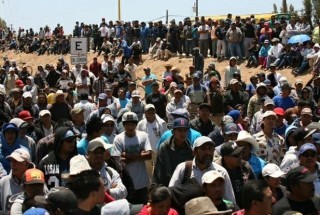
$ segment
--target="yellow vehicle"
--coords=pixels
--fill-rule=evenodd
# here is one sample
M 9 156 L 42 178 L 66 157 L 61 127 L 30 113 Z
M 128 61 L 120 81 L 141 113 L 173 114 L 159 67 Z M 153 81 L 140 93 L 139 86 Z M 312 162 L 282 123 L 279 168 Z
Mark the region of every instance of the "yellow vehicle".
M 256 22 L 257 22 L 261 19 L 270 20 L 271 18 L 271 16 L 275 16 L 277 21 L 281 19 L 281 17 L 285 17 L 285 20 L 289 21 L 291 17 L 291 15 L 290 14 L 280 13 L 263 13 L 261 14 L 248 14 L 240 15 L 241 19 L 244 18 L 244 19 L 253 15 L 254 15 Z M 227 17 L 227 15 L 218 15 L 216 16 L 205 16 L 205 18 L 206 20 L 210 18 L 213 20 L 225 20 Z M 235 17 L 235 15 L 233 15 L 233 20 Z

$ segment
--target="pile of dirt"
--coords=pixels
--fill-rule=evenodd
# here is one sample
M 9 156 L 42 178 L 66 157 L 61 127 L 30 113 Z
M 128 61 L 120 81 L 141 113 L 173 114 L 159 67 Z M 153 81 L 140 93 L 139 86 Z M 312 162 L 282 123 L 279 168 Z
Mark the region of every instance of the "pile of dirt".
M 138 66 L 137 77 L 143 77 L 144 75 L 143 68 L 147 67 L 151 68 L 152 73 L 156 74 L 158 78 L 160 78 L 164 70 L 165 63 L 169 63 L 181 70 L 181 75 L 185 76 L 188 72 L 188 68 L 192 63 L 192 58 L 178 57 L 174 57 L 165 62 L 165 61 L 156 60 L 150 59 L 148 55 L 144 55 L 143 58 L 144 61 L 143 64 Z M 0 58 L 7 57 L 11 60 L 15 60 L 20 67 L 24 64 L 31 67 L 35 72 L 38 65 L 53 64 L 55 65 L 59 57 L 62 57 L 58 55 L 46 55 L 38 56 L 34 54 L 17 53 L 13 51 L 9 51 L 4 53 L 0 53 Z M 251 76 L 258 73 L 262 71 L 259 67 L 257 68 L 251 68 L 249 69 L 245 67 L 245 63 L 240 64 L 242 79 L 248 84 Z M 282 75 L 287 77 L 290 83 L 294 84 L 297 78 L 302 79 L 306 83 L 311 78 L 311 74 L 305 74 L 298 77 L 294 77 L 291 73 L 291 69 L 284 69 L 279 71 Z M 205 69 L 213 60 L 216 64 L 216 69 L 220 72 L 223 78 L 225 68 L 228 64 L 227 60 L 220 62 L 216 62 L 216 60 L 212 58 L 206 58 L 205 61 Z M 97 55 L 93 53 L 88 53 L 87 57 L 88 61 L 88 65 L 91 63 L 93 58 Z M 70 65 L 70 54 L 66 55 L 63 55 L 64 60 Z M 103 57 L 99 55 L 98 59 L 99 63 L 103 61 Z M 268 72 L 263 70 L 266 74 Z

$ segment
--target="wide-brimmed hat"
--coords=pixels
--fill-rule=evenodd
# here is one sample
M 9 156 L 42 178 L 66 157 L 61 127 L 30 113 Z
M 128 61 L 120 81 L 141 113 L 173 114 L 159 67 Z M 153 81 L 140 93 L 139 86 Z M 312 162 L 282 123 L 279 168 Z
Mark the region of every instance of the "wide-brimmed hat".
M 236 142 L 246 142 L 251 144 L 252 146 L 252 150 L 250 151 L 254 152 L 258 152 L 259 150 L 259 145 L 258 143 L 252 136 L 249 132 L 243 130 L 238 133 L 238 136 Z

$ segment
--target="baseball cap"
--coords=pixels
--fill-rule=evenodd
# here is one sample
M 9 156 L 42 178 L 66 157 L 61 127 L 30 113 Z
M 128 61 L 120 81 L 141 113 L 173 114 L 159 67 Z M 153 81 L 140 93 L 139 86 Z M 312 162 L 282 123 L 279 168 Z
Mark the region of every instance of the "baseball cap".
M 78 202 L 76 197 L 74 193 L 69 189 L 65 187 L 55 187 L 50 190 L 46 196 L 35 196 L 34 199 L 37 202 L 44 204 L 48 204 L 60 209 L 61 211 L 69 213 L 76 213 L 76 212 L 78 208 Z
M 176 118 L 175 120 L 174 118 L 173 125 L 173 129 L 180 128 L 189 128 L 189 121 L 184 118 Z
M 151 86 L 153 87 L 154 86 L 159 86 L 159 83 L 157 81 L 153 81 L 155 82 L 152 82 Z
M 303 108 L 301 112 L 301 115 L 308 115 L 313 116 L 312 111 L 310 108 Z
M 234 123 L 229 123 L 225 125 L 224 128 L 224 133 L 227 134 L 238 133 L 239 131 L 238 126 Z
M 285 185 L 289 185 L 293 183 L 300 182 L 307 182 L 305 183 L 313 182 L 318 176 L 314 174 L 311 173 L 306 167 L 302 166 L 299 166 L 295 168 L 290 170 L 287 174 L 287 175 L 284 181 L 283 181 Z
M 192 77 L 195 78 L 200 79 L 200 75 L 198 73 L 194 73 Z
M 307 130 L 309 129 L 302 127 L 297 128 L 295 131 L 294 131 L 292 135 L 295 140 L 297 141 L 301 141 L 305 139 L 307 137 L 308 137 L 314 133 L 315 133 L 316 129 L 311 130 Z
M 155 111 L 155 106 L 152 104 L 147 104 L 145 107 L 145 111 L 148 111 L 150 109 L 154 109 Z
M 98 97 L 99 100 L 103 100 L 107 99 L 107 95 L 104 93 L 100 93 Z
M 46 209 L 42 208 L 37 208 L 33 207 L 29 209 L 22 214 L 25 215 L 49 215 L 49 213 Z
M 286 77 L 282 76 L 279 81 L 281 86 L 282 85 L 285 83 L 288 83 L 288 79 Z
M 113 145 L 111 144 L 106 144 L 104 140 L 100 137 L 98 137 L 94 139 L 89 142 L 87 149 L 88 153 L 89 152 L 95 151 L 97 148 L 101 148 L 100 147 L 105 149 L 106 150 L 107 150 L 113 147 Z
M 284 83 L 281 85 L 281 89 L 291 89 L 291 87 L 289 83 Z
M 147 67 L 142 70 L 146 71 L 150 71 L 152 70 L 148 67 Z
M 22 80 L 16 80 L 15 83 L 15 85 L 22 88 L 23 86 L 24 88 L 24 84 Z M 14 68 L 13 71 L 15 71 Z M 29 91 L 28 93 L 30 93 Z
M 264 177 L 268 176 L 274 178 L 278 178 L 286 174 L 282 171 L 281 170 L 278 165 L 277 165 L 273 163 L 268 163 L 267 165 L 263 167 L 262 172 L 262 176 Z
M 101 117 L 102 122 L 105 123 L 109 121 L 115 122 L 115 121 L 114 117 L 109 114 L 103 114 Z
M 193 146 L 193 150 L 198 147 L 202 146 L 204 144 L 209 143 L 213 145 L 213 146 L 215 145 L 211 138 L 210 138 L 206 136 L 200 136 L 202 137 L 197 137 L 199 138 L 195 139 Z
M 176 82 L 171 82 L 169 86 L 169 88 L 175 87 L 176 89 L 178 86 Z
M 238 110 L 232 110 L 230 111 L 229 111 L 227 115 L 231 116 L 234 122 L 238 120 L 240 116 L 240 111 Z
M 29 92 L 24 92 L 22 96 L 24 98 L 32 98 L 32 94 Z
M 73 108 L 70 112 L 71 117 L 72 115 L 76 115 L 81 113 L 84 112 L 84 109 L 80 108 Z
M 44 184 L 45 182 L 45 180 L 44 175 L 42 171 L 38 169 L 33 168 L 31 169 L 26 170 L 23 176 L 22 181 L 25 184 Z
M 278 108 L 274 108 L 273 112 L 277 115 L 282 116 L 286 115 L 285 114 L 285 113 L 284 109 L 283 109 L 279 107 Z
M 264 104 L 264 106 L 271 105 L 275 106 L 275 104 L 273 100 L 271 99 L 265 99 Z
M 206 184 L 210 184 L 217 179 L 220 178 L 224 180 L 225 180 L 224 176 L 219 172 L 215 170 L 211 170 L 203 174 L 201 181 L 202 185 L 206 183 Z
M 312 134 L 312 139 L 314 143 L 319 144 L 320 144 L 320 133 L 317 132 Z
M 221 156 L 225 156 L 236 155 L 240 153 L 241 153 L 244 148 L 245 147 L 240 147 L 235 143 L 237 142 L 228 142 L 224 143 L 221 147 L 220 152 Z
M 173 80 L 171 76 L 167 76 L 164 80 L 169 81 L 167 82 L 172 82 Z
M 171 115 L 171 116 L 175 118 L 179 118 L 181 117 L 186 119 L 189 120 L 189 113 L 186 109 L 182 108 L 179 108 L 169 114 Z
M 41 112 L 40 110 L 39 116 L 42 117 L 48 114 L 51 116 L 51 115 L 50 111 L 46 110 L 42 110 Z
M 19 118 L 23 120 L 26 120 L 33 119 L 33 118 L 30 113 L 30 112 L 26 110 L 22 110 L 24 111 L 21 111 L 18 115 Z
M 195 215 L 214 214 L 225 214 L 231 212 L 232 212 L 232 210 L 222 211 L 218 211 L 218 210 L 209 197 L 199 197 L 189 200 L 185 205 L 185 214 L 188 215 Z
M 228 115 L 226 115 L 222 117 L 221 120 L 220 124 L 226 125 L 230 123 L 233 123 L 234 122 L 232 117 Z
M 237 79 L 231 79 L 230 84 L 231 85 L 235 84 L 239 82 Z
M 302 145 L 299 150 L 299 155 L 303 154 L 304 153 L 309 150 L 311 150 L 315 152 L 317 152 L 317 150 L 314 144 L 308 143 L 306 143 Z
M 267 86 L 271 85 L 271 81 L 268 79 L 267 78 L 264 82 L 265 85 Z
M 131 96 L 132 98 L 136 97 L 140 98 L 140 92 L 137 90 L 135 90 L 133 91 L 132 92 Z
M 129 112 L 131 111 L 124 113 L 122 117 L 122 121 L 125 122 L 137 122 L 139 121 L 137 115 L 133 112 Z
M 207 103 L 204 103 L 200 104 L 198 108 L 201 110 L 201 109 L 206 108 L 209 110 L 211 110 L 211 105 Z
M 91 170 L 92 169 L 89 164 L 85 156 L 81 155 L 76 155 L 70 159 L 70 169 L 69 176 L 73 176 L 78 174 L 82 172 L 83 171 L 87 170 Z
M 181 93 L 183 92 L 179 89 L 175 89 L 174 92 L 174 94 L 179 93 L 183 94 Z
M 76 135 L 72 130 L 68 130 L 68 132 L 67 130 L 62 139 L 62 140 L 73 137 L 74 139 L 76 136 Z
M 297 79 L 295 83 L 296 85 L 299 84 L 303 84 L 303 80 L 299 79 Z
M 263 113 L 263 119 L 269 116 L 273 116 L 277 117 L 276 113 L 273 111 L 267 111 Z
M 21 162 L 26 161 L 31 162 L 30 154 L 28 150 L 24 148 L 19 148 L 15 150 L 10 154 L 10 155 L 6 157 L 7 159 L 11 158 L 19 162 Z

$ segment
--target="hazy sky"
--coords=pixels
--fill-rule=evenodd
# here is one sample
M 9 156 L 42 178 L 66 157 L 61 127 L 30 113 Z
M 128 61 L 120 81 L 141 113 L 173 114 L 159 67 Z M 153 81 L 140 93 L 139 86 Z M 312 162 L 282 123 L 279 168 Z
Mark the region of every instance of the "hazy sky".
M 28 28 L 33 27 L 37 32 L 40 26 L 49 25 L 52 29 L 58 23 L 64 26 L 65 33 L 71 33 L 76 21 L 87 23 L 100 23 L 102 16 L 108 20 L 117 20 L 118 9 L 117 8 L 118 0 L 0 0 L 0 16 L 6 21 L 9 26 L 11 23 L 16 30 L 20 27 Z M 169 20 L 175 18 L 176 22 L 187 16 L 194 16 L 192 8 L 196 0 L 121 0 L 122 4 L 122 20 L 132 20 L 136 19 L 146 21 L 154 20 L 164 16 L 167 9 L 170 15 Z M 277 4 L 279 10 L 281 5 L 282 0 L 204 0 L 199 0 L 199 16 L 212 15 L 223 15 L 229 13 L 236 15 L 246 14 L 269 13 L 273 10 L 273 3 Z M 292 3 L 296 10 L 302 10 L 302 0 L 287 0 L 288 5 Z

